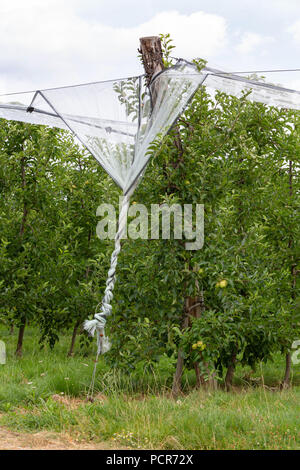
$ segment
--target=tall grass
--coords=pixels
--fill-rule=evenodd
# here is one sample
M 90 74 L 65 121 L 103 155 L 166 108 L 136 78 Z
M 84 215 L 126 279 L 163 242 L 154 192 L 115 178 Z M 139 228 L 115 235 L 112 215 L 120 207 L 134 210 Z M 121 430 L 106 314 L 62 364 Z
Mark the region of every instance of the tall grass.
M 0 423 L 15 429 L 31 432 L 45 429 L 60 432 L 67 432 L 79 439 L 98 441 L 113 440 L 129 448 L 184 449 L 300 449 L 299 417 L 300 413 L 300 365 L 293 367 L 293 389 L 280 392 L 278 386 L 282 376 L 285 359 L 275 355 L 274 362 L 265 363 L 254 372 L 247 368 L 238 368 L 233 392 L 227 393 L 221 390 L 214 392 L 193 390 L 194 374 L 191 370 L 184 373 L 185 393 L 177 400 L 171 399 L 169 393 L 170 377 L 149 374 L 131 375 L 121 370 L 109 368 L 105 361 L 105 355 L 98 364 L 96 387 L 96 394 L 101 394 L 94 403 L 85 402 L 85 396 L 89 385 L 94 364 L 94 355 L 92 349 L 86 356 L 78 351 L 74 357 L 67 358 L 69 336 L 62 335 L 58 344 L 52 352 L 47 346 L 40 351 L 36 329 L 28 329 L 25 336 L 23 358 L 17 360 L 14 356 L 16 337 L 1 328 L 0 337 L 7 344 L 7 364 L 0 366 Z
M 17 430 L 36 431 L 44 429 L 70 433 L 78 439 L 100 441 L 112 439 L 130 448 L 169 449 L 300 449 L 299 415 L 300 411 L 300 389 L 276 393 L 266 391 L 266 396 L 260 389 L 231 394 L 219 391 L 212 394 L 201 392 L 194 392 L 177 401 L 171 400 L 164 396 L 145 396 L 141 399 L 114 394 L 101 402 L 89 403 L 82 402 L 74 409 L 66 404 L 59 403 L 50 398 L 46 401 L 40 400 L 39 404 L 28 406 L 20 412 L 9 412 L 2 416 L 1 422 Z

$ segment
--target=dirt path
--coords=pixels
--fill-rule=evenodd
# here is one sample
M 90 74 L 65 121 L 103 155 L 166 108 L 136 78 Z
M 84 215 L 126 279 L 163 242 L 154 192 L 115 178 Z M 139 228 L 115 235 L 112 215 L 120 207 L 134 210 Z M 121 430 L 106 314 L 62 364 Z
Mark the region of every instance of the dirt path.
M 87 442 L 79 442 L 66 435 L 44 432 L 45 431 L 32 434 L 30 433 L 24 433 L 12 432 L 0 426 L 0 450 L 100 450 L 123 449 L 127 449 L 121 446 L 117 447 L 105 442 L 92 444 Z

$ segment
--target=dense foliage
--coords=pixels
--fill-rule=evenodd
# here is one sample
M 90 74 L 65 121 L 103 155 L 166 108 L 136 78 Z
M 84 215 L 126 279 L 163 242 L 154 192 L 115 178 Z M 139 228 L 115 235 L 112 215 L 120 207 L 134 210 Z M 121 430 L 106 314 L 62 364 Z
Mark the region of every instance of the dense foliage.
M 0 131 L 1 189 L 1 318 L 6 322 L 19 326 L 31 321 L 39 325 L 41 330 L 41 341 L 47 338 L 53 346 L 59 330 L 82 321 L 98 302 L 97 281 L 94 276 L 94 265 L 103 256 L 105 243 L 96 237 L 95 228 L 97 221 L 95 210 L 110 184 L 108 178 L 94 160 L 75 145 L 71 136 L 60 131 L 18 123 L 2 121 Z

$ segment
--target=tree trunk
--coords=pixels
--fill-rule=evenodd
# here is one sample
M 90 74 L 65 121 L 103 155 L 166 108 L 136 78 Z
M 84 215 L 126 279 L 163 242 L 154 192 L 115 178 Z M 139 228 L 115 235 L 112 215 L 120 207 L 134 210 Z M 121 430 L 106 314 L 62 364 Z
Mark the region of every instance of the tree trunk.
M 197 389 L 202 387 L 205 386 L 205 380 L 200 370 L 199 365 L 198 363 L 195 363 L 194 366 L 196 377 L 196 387 Z
M 203 296 L 201 297 L 198 296 L 194 298 L 196 299 L 189 298 L 189 308 L 190 312 L 193 317 L 198 318 L 201 316 L 203 305 Z M 204 385 L 204 381 L 205 382 L 200 370 L 199 365 L 198 363 L 194 363 L 194 367 L 196 378 L 196 387 L 197 389 Z
M 285 373 L 283 381 L 281 385 L 281 388 L 284 389 L 289 388 L 290 384 L 291 363 L 291 354 L 289 353 L 287 354 L 286 355 L 286 360 Z
M 146 76 L 146 84 L 149 86 L 154 75 L 164 70 L 164 66 L 162 56 L 161 41 L 158 36 L 152 36 L 140 38 L 140 47 L 139 51 L 142 56 L 142 60 Z M 184 360 L 183 351 L 179 349 L 178 354 L 176 369 L 173 380 L 172 392 L 173 398 L 179 395 L 181 391 L 181 381 L 182 377 Z M 187 297 L 184 301 L 183 323 L 182 328 L 184 329 L 188 326 L 189 318 L 189 313 L 188 300 Z M 151 95 L 152 107 L 155 105 L 159 87 L 159 80 L 157 80 L 150 90 Z M 180 136 L 178 136 L 175 144 L 177 148 L 179 144 Z
M 9 334 L 12 335 L 13 335 L 14 331 L 14 325 L 13 322 L 10 326 Z
M 140 47 L 139 51 L 142 56 L 142 60 L 146 76 L 147 85 L 149 86 L 153 77 L 164 70 L 163 57 L 162 58 L 161 39 L 157 36 L 146 37 L 140 38 Z M 183 352 L 179 349 L 176 370 L 174 375 L 172 391 L 173 396 L 177 396 L 181 391 L 181 381 L 183 369 L 183 364 L 184 360 L 183 356 Z M 176 161 L 172 163 L 175 169 L 181 161 L 182 163 L 184 151 L 179 130 L 176 127 L 176 133 L 174 139 L 174 144 L 178 151 L 178 155 Z M 192 298 L 186 298 L 184 302 L 184 310 L 183 329 L 188 326 L 189 318 L 189 308 L 192 304 Z M 159 77 L 150 88 L 152 106 L 155 105 L 160 85 Z M 198 385 L 201 381 L 201 376 L 199 366 L 195 364 L 195 368 L 197 383 Z
M 77 334 L 79 326 L 80 326 L 80 322 L 78 319 L 74 326 L 71 342 L 70 348 L 68 353 L 67 356 L 69 357 L 73 356 L 74 352 L 74 348 Z
M 17 344 L 16 353 L 15 353 L 17 357 L 22 357 L 23 340 L 26 322 L 26 318 L 22 318 L 21 324 L 19 328 L 18 340 Z M 21 222 L 19 234 L 21 242 L 21 244 L 23 239 L 25 228 L 26 222 L 28 215 L 28 211 L 26 202 L 24 199 L 23 210 L 22 220 Z M 25 159 L 24 156 L 21 160 L 21 172 L 22 186 L 23 190 L 24 190 L 26 186 L 25 163 Z
M 164 67 L 162 55 L 161 42 L 160 38 L 157 36 L 146 37 L 140 38 L 140 52 L 142 56 L 142 60 L 146 76 L 146 80 L 148 87 L 150 84 L 153 76 L 163 71 Z M 183 355 L 183 351 L 179 350 L 178 355 L 176 369 L 173 380 L 172 394 L 175 398 L 181 391 L 181 381 L 183 370 L 184 359 Z M 155 106 L 160 84 L 158 78 L 150 89 L 152 105 L 152 107 Z M 188 299 L 184 299 L 184 303 L 183 324 L 182 328 L 185 329 L 188 325 L 189 320 Z M 174 143 L 179 152 L 179 158 L 182 158 L 183 151 L 179 131 L 174 139 Z
M 201 296 L 196 296 L 195 298 L 191 297 L 188 298 L 188 301 L 190 316 L 195 318 L 199 318 L 205 309 L 203 294 L 203 292 L 202 291 Z M 199 365 L 198 363 L 194 363 L 194 367 L 196 376 L 196 388 L 200 388 L 200 387 L 205 385 L 205 380 L 200 370 Z M 199 288 L 198 284 L 197 283 L 197 288 Z
M 172 391 L 172 395 L 175 399 L 181 392 L 181 382 L 183 370 L 184 359 L 183 355 L 183 351 L 179 349 L 178 354 L 176 369 L 173 380 Z M 189 319 L 189 300 L 190 299 L 186 298 L 184 304 L 183 323 L 182 328 L 183 330 L 188 327 Z
M 183 330 L 188 327 L 190 322 L 190 318 L 193 317 L 199 318 L 205 307 L 204 304 L 203 293 L 201 293 L 201 296 L 191 297 L 187 297 L 185 300 L 184 316 L 182 328 Z M 198 363 L 195 363 L 194 366 L 196 377 L 196 388 L 205 387 L 211 389 L 216 389 L 217 385 L 215 377 L 211 372 L 208 364 L 204 364 L 207 373 L 209 378 L 207 381 L 201 372 Z M 176 398 L 181 392 L 181 382 L 184 362 L 183 353 L 180 349 L 178 355 L 176 369 L 174 376 L 172 390 L 172 395 Z
M 236 354 L 237 353 L 233 353 L 232 355 L 230 364 L 229 364 L 225 378 L 225 389 L 228 391 L 232 389 L 233 380 L 236 364 L 236 359 L 237 361 Z
M 195 371 L 196 375 L 196 386 L 197 388 L 201 387 L 205 387 L 206 389 L 215 390 L 217 387 L 217 382 L 215 377 L 215 373 L 210 370 L 209 364 L 205 363 L 204 364 L 208 378 L 207 380 L 204 375 L 200 373 L 199 366 L 198 364 L 194 364 Z M 194 298 L 190 298 L 190 311 L 192 312 L 191 316 L 198 318 L 204 313 L 205 309 L 205 304 L 203 291 L 201 291 L 199 296 Z M 196 288 L 199 293 L 199 286 L 196 280 Z
M 15 353 L 17 357 L 22 357 L 23 340 L 26 323 L 26 319 L 23 319 L 21 324 L 19 328 L 18 340 L 17 345 L 16 351 Z
M 181 382 L 184 362 L 183 351 L 179 349 L 178 354 L 176 369 L 173 380 L 172 390 L 172 394 L 173 398 L 176 398 L 181 392 Z
M 23 208 L 23 212 L 21 224 L 19 234 L 22 241 L 23 237 L 25 229 L 26 222 L 28 215 L 28 210 L 26 201 L 24 198 Z M 24 190 L 26 186 L 26 182 L 25 165 L 25 159 L 24 156 L 21 160 L 21 171 L 22 189 Z
M 286 355 L 286 363 L 284 377 L 282 384 L 282 388 L 288 388 L 290 385 L 291 362 L 291 352 Z M 296 276 L 296 265 L 293 258 L 293 253 L 291 256 L 291 296 L 294 301 L 295 299 Z M 292 197 L 293 195 L 293 166 L 292 161 L 289 161 L 289 196 Z M 290 250 L 292 251 L 293 244 L 293 240 L 291 236 L 288 243 L 288 245 Z

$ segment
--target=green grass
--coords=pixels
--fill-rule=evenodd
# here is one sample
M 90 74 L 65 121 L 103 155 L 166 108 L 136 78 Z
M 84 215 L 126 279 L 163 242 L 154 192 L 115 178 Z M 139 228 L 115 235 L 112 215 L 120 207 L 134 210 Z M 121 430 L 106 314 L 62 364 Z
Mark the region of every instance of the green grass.
M 174 449 L 300 449 L 300 366 L 293 366 L 293 387 L 287 391 L 279 391 L 278 387 L 284 370 L 284 358 L 275 355 L 274 361 L 263 365 L 254 373 L 248 368 L 238 368 L 233 392 L 227 393 L 221 390 L 214 392 L 193 390 L 194 376 L 191 370 L 184 375 L 185 393 L 178 401 L 169 398 L 168 387 L 170 378 L 145 376 L 138 378 L 110 369 L 103 360 L 98 365 L 96 388 L 105 398 L 89 404 L 83 400 L 90 382 L 94 356 L 92 352 L 85 356 L 78 353 L 72 359 L 66 356 L 70 336 L 62 336 L 52 352 L 47 346 L 40 352 L 35 329 L 26 330 L 24 341 L 24 355 L 22 359 L 14 359 L 16 335 L 9 336 L 4 327 L 0 331 L 0 337 L 7 345 L 7 364 L 0 367 L 0 424 L 19 431 L 34 432 L 45 430 L 69 433 L 78 439 L 95 441 L 112 440 L 131 448 Z M 59 403 L 52 396 L 56 394 L 78 398 L 74 407 L 67 403 Z

